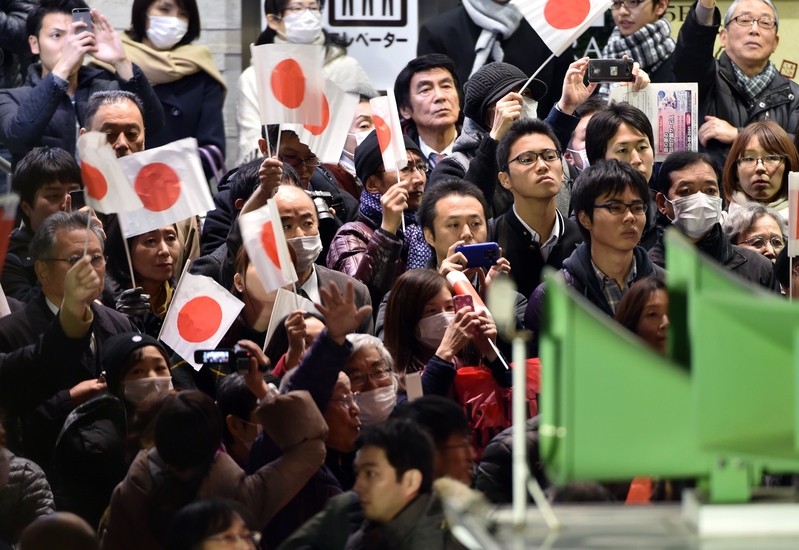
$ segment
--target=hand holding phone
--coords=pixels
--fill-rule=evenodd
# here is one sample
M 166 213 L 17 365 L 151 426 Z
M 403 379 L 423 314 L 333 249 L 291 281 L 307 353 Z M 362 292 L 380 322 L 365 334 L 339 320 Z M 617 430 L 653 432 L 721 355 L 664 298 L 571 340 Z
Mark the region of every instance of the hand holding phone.
M 78 34 L 86 31 L 93 32 L 93 28 L 92 23 L 90 9 L 88 8 L 76 8 L 72 10 L 72 15 L 73 23 L 78 22 L 82 22 L 86 23 L 86 27 L 81 27 L 76 30 L 76 34 Z
M 495 265 L 500 257 L 500 249 L 498 244 L 493 242 L 475 244 L 458 246 L 455 250 L 456 253 L 460 252 L 467 258 L 467 268 L 484 267 Z
M 634 61 L 630 59 L 591 59 L 588 63 L 586 74 L 589 83 L 598 82 L 635 82 L 635 77 L 633 74 Z

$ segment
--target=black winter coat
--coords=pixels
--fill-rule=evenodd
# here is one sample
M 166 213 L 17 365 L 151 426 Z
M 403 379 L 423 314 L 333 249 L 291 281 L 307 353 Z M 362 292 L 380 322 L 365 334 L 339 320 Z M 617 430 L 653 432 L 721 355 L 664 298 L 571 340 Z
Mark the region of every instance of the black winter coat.
M 27 303 L 38 291 L 38 279 L 34 269 L 35 262 L 28 252 L 29 246 L 34 234 L 28 227 L 24 225 L 13 230 L 11 234 L 1 279 L 3 290 L 7 297 L 11 297 Z
M 31 60 L 32 56 L 29 44 L 26 23 L 28 15 L 39 3 L 31 0 L 1 0 L 0 5 L 0 51 L 2 59 L 0 63 L 0 88 L 13 88 L 23 85 L 27 67 Z

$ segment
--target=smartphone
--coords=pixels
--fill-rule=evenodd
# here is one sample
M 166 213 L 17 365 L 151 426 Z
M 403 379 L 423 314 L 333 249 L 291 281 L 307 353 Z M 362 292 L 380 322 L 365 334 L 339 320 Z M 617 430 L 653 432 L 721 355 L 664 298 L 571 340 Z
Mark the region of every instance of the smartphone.
M 453 295 L 453 301 L 455 312 L 457 312 L 462 309 L 467 308 L 474 312 L 474 305 L 472 296 L 468 295 Z
M 85 194 L 84 190 L 76 190 L 68 192 L 71 198 L 71 207 L 73 212 L 75 212 L 82 208 L 86 206 L 85 199 Z
M 461 252 L 467 259 L 467 267 L 471 268 L 478 267 L 486 267 L 495 265 L 500 257 L 499 244 L 492 242 L 469 245 L 463 245 L 456 248 L 454 252 Z
M 90 9 L 88 8 L 74 8 L 72 12 L 73 23 L 78 22 L 82 22 L 86 23 L 86 27 L 82 27 L 76 30 L 76 34 L 86 31 L 93 32 Z
M 589 83 L 598 82 L 633 82 L 635 78 L 632 73 L 634 62 L 629 59 L 591 59 L 588 64 L 587 73 L 587 79 Z

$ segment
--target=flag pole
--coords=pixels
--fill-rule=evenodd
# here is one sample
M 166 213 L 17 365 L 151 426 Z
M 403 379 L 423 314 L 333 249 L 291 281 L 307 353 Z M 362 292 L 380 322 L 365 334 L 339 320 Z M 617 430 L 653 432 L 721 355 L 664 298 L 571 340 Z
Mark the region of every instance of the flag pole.
M 401 217 L 401 225 L 403 233 L 404 235 L 406 231 L 406 229 L 404 217 L 404 211 Z M 400 170 L 397 170 L 398 182 L 398 184 L 401 184 L 401 175 Z
M 135 279 L 135 275 L 132 263 L 128 242 L 121 223 L 119 223 L 119 219 L 117 218 L 119 224 L 120 232 L 122 236 L 124 247 L 130 271 L 132 288 L 136 288 Z
M 91 226 L 92 216 L 90 211 L 88 216 L 86 232 L 86 236 L 83 253 L 84 258 L 87 254 L 88 250 L 89 239 L 89 235 L 91 230 Z M 84 196 L 86 192 L 84 188 Z
M 184 275 L 186 274 L 192 261 L 191 259 L 187 259 L 185 263 L 180 277 L 177 282 L 177 284 L 172 295 L 173 299 L 178 296 L 179 291 L 182 284 L 185 279 Z M 165 313 L 163 322 L 157 338 L 160 342 L 164 329 L 167 325 L 167 318 L 170 312 L 170 308 L 169 306 L 166 313 Z M 171 306 L 171 302 L 169 305 Z
M 279 149 L 281 138 L 282 132 L 281 125 L 278 125 L 278 131 L 276 147 L 275 146 L 274 153 L 275 157 L 279 157 Z
M 522 87 L 518 93 L 522 95 L 524 91 L 535 77 L 539 74 L 544 67 L 556 56 L 553 52 L 548 59 L 532 74 Z

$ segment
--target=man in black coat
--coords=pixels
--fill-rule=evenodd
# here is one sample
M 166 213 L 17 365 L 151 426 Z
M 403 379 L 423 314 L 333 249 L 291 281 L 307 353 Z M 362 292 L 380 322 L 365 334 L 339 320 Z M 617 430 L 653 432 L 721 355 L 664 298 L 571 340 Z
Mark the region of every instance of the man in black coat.
M 500 246 L 513 267 L 511 274 L 522 296 L 529 296 L 540 282 L 542 269 L 546 264 L 560 270 L 564 260 L 584 241 L 576 223 L 558 212 L 556 205 L 564 174 L 561 146 L 552 129 L 544 122 L 537 119 L 520 119 L 512 124 L 501 140 L 497 148 L 497 164 L 500 168 L 499 181 L 502 186 L 510 191 L 513 197 L 513 206 L 509 211 L 495 219 L 491 225 L 494 239 Z
M 85 23 L 72 21 L 72 9 L 88 7 L 82 0 L 45 0 L 28 16 L 27 27 L 32 53 L 40 57 L 40 63 L 30 66 L 25 87 L 0 91 L 0 139 L 12 153 L 14 166 L 33 147 L 44 145 L 60 147 L 73 154 L 76 150 L 77 129 L 85 124 L 84 117 L 89 96 L 95 91 L 113 89 L 127 90 L 139 95 L 145 107 L 145 127 L 154 133 L 163 128 L 164 118 L 162 105 L 141 70 L 130 62 L 118 36 L 106 18 L 92 10 L 92 30 L 86 29 Z M 82 65 L 86 53 L 115 67 L 115 75 L 108 71 Z

